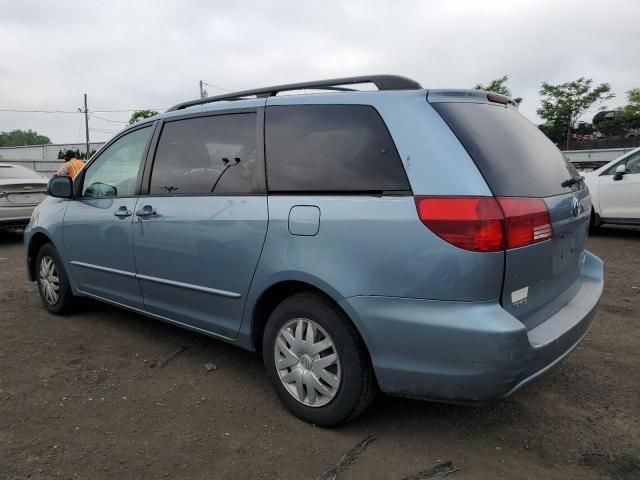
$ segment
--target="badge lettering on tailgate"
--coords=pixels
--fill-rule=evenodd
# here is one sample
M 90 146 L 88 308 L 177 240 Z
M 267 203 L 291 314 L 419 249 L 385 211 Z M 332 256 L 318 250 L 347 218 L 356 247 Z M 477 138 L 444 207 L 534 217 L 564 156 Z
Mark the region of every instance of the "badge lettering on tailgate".
M 528 286 L 523 288 L 516 290 L 511 293 L 511 298 L 513 307 L 517 309 L 527 305 L 528 301 Z

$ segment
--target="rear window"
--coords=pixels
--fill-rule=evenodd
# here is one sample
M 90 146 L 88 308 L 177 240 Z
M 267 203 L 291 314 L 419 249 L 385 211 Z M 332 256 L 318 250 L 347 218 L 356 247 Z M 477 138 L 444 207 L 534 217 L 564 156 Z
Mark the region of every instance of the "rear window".
M 0 169 L 0 179 L 7 179 L 30 180 L 43 180 L 43 176 L 42 176 L 35 172 L 22 167 L 8 166 L 2 166 Z
M 574 166 L 539 129 L 514 109 L 489 104 L 453 102 L 431 104 L 451 128 L 470 155 L 487 182 L 494 195 L 506 196 L 546 197 L 570 192 L 576 189 L 576 186 L 561 187 L 562 182 L 578 175 Z
M 375 109 L 369 106 L 357 105 L 296 105 L 268 107 L 266 117 L 266 152 L 268 187 L 271 192 L 364 192 L 409 191 L 410 187 L 402 163 L 386 126 Z

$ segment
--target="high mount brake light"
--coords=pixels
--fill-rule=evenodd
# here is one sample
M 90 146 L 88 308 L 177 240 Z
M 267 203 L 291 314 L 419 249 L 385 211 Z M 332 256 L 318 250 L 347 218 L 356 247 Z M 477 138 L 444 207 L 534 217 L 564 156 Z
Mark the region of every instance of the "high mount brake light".
M 475 197 L 459 196 L 435 197 L 416 197 L 415 200 L 420 220 L 434 233 L 453 245 L 466 250 L 481 252 L 497 252 L 505 249 L 521 247 L 549 239 L 553 234 L 548 210 L 543 200 L 538 198 L 502 197 Z
M 501 104 L 506 105 L 509 103 L 509 99 L 506 97 L 501 95 L 488 93 L 487 96 L 488 101 Z

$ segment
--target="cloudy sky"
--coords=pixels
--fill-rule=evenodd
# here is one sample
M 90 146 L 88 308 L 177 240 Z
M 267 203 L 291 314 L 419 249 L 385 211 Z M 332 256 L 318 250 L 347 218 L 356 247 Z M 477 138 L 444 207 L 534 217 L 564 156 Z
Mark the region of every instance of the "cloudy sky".
M 82 106 L 82 93 L 89 96 L 91 139 L 97 141 L 106 140 L 124 125 L 131 112 L 117 111 L 144 108 L 164 109 L 180 101 L 197 97 L 199 80 L 230 90 L 307 80 L 372 73 L 397 73 L 416 79 L 426 87 L 465 88 L 507 74 L 513 94 L 525 98 L 520 111 L 535 122 L 540 82 L 559 83 L 586 76 L 597 82 L 609 82 L 619 97 L 607 104 L 612 107 L 624 102 L 624 92 L 640 85 L 640 2 L 634 0 L 520 1 L 401 1 L 306 1 L 126 0 L 90 1 L 0 0 L 0 110 L 56 110 L 73 112 Z M 53 142 L 71 142 L 84 140 L 83 117 L 77 113 L 17 113 L 0 111 L 0 131 L 31 128 L 50 137 Z M 206 87 L 210 94 L 223 93 L 214 87 Z

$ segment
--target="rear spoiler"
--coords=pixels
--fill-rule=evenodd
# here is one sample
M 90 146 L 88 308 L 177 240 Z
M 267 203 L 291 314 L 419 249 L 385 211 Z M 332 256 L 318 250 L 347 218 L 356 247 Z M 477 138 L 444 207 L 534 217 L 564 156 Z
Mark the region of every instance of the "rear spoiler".
M 455 102 L 498 104 L 517 109 L 518 105 L 514 100 L 509 97 L 493 92 L 489 92 L 481 90 L 459 89 L 430 89 L 427 93 L 427 101 L 430 103 Z

